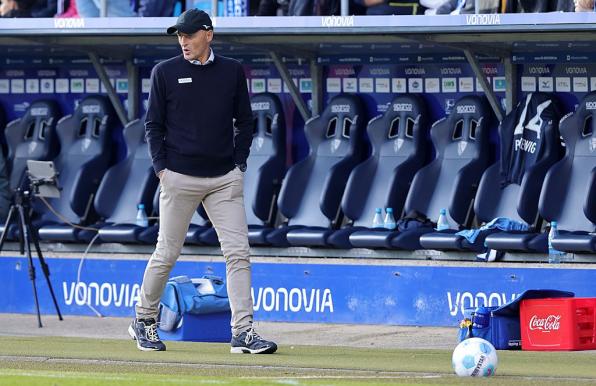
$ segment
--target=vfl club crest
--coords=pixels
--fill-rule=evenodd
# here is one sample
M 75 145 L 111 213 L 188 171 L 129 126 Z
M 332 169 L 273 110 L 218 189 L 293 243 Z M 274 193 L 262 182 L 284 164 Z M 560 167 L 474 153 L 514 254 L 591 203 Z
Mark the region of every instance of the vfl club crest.
M 468 143 L 467 141 L 462 141 L 458 142 L 458 155 L 460 155 L 460 156 L 464 153 Z
M 400 150 L 404 143 L 404 139 L 400 138 L 399 138 L 394 141 L 394 151 L 397 152 Z
M 260 137 L 257 137 L 256 140 L 256 149 L 259 150 L 261 149 L 264 143 L 264 138 Z
M 29 153 L 33 153 L 37 147 L 38 143 L 37 141 L 31 141 L 33 142 L 29 142 L 28 149 Z
M 84 152 L 88 150 L 92 143 L 91 139 L 89 138 L 84 138 L 81 142 L 81 151 Z
M 334 153 L 337 151 L 340 146 L 341 142 L 341 140 L 336 138 L 337 139 L 333 139 L 330 143 L 331 148 L 331 152 Z

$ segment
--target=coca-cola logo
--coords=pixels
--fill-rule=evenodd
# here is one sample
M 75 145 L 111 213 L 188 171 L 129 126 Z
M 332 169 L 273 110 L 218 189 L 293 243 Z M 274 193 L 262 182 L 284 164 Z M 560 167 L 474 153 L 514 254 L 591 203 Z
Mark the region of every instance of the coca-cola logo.
M 545 317 L 538 317 L 537 315 L 533 315 L 530 320 L 529 325 L 529 329 L 533 331 L 534 330 L 539 330 L 547 332 L 550 331 L 555 331 L 560 329 L 560 323 L 561 315 L 552 315 L 552 314 Z

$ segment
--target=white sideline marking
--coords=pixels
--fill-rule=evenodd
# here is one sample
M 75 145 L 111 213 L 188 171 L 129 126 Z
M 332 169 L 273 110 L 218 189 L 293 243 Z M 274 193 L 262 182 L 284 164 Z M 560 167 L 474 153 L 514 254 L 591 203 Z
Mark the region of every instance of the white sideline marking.
M 122 376 L 107 375 L 104 373 L 98 373 L 97 375 L 93 375 L 77 373 L 56 373 L 41 371 L 35 372 L 5 369 L 0 369 L 0 375 L 5 376 L 41 377 L 42 378 L 73 379 L 98 380 L 96 379 L 115 381 L 133 381 L 138 379 L 138 375 Z M 217 380 L 195 379 L 191 380 L 187 379 L 172 379 L 170 375 L 166 379 L 164 375 L 164 379 L 159 379 L 159 383 L 190 384 L 231 384 L 231 381 Z

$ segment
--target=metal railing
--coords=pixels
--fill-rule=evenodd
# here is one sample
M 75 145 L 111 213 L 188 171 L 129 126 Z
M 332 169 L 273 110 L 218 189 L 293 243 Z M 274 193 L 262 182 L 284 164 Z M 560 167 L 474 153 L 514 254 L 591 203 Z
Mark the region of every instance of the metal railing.
M 100 17 L 107 17 L 107 0 L 101 0 L 100 7 Z

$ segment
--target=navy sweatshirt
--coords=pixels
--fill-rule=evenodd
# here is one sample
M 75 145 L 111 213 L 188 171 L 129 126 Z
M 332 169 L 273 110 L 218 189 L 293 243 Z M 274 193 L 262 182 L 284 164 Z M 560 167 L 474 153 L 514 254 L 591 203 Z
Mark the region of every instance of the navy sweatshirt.
M 217 55 L 212 63 L 203 66 L 191 64 L 180 55 L 157 64 L 152 71 L 148 109 L 145 121 L 146 136 L 156 174 L 165 168 L 183 174 L 204 177 L 211 177 L 224 175 L 238 165 L 246 162 L 252 141 L 253 120 L 246 79 L 241 64 L 233 59 Z

